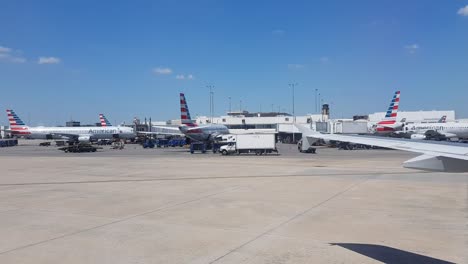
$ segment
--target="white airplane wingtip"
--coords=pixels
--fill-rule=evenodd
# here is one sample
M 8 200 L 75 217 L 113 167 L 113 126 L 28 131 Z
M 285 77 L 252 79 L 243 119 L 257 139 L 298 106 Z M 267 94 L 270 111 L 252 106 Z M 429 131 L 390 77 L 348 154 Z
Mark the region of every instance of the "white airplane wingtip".
M 407 168 L 423 170 L 429 171 L 450 172 L 468 172 L 468 163 L 463 160 L 446 157 L 438 156 L 424 155 L 420 155 L 403 163 L 403 167 Z

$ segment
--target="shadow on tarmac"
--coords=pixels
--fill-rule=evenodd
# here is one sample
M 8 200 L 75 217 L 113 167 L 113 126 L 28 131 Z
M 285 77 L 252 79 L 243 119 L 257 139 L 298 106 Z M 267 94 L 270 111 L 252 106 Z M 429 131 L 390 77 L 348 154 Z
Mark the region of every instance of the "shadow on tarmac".
M 342 247 L 355 252 L 384 263 L 395 263 L 402 264 L 400 263 L 423 264 L 452 264 L 454 263 L 414 253 L 390 247 L 380 245 L 368 244 L 346 243 L 330 243 L 330 245 L 334 245 Z

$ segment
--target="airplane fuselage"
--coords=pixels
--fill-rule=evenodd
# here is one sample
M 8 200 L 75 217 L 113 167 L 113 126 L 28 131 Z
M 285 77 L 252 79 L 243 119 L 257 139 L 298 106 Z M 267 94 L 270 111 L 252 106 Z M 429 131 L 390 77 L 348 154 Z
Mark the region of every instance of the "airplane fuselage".
M 422 134 L 428 131 L 434 131 L 448 137 L 468 138 L 468 123 L 459 123 L 452 122 L 448 123 L 425 123 L 409 124 L 405 126 L 405 132 L 412 132 Z
M 128 139 L 136 137 L 133 131 L 133 128 L 125 127 L 120 127 L 112 126 L 110 127 L 30 127 L 12 128 L 11 132 L 14 135 L 23 136 L 27 138 L 34 139 L 63 139 L 71 137 L 79 138 L 80 137 L 84 138 L 88 137 L 91 139 L 108 139 L 119 138 Z
M 223 125 L 217 125 L 195 126 L 193 127 L 185 125 L 181 125 L 180 127 L 179 125 L 179 130 L 186 136 L 191 139 L 195 141 L 202 142 L 209 142 L 213 141 L 216 136 L 219 135 L 225 134 L 229 134 L 229 131 L 227 127 Z

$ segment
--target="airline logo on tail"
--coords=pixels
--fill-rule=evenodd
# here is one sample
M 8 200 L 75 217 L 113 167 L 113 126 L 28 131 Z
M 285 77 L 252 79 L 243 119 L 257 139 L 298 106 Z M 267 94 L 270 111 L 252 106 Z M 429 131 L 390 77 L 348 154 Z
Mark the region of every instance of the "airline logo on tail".
M 403 122 L 398 122 L 396 121 L 398 109 L 399 109 L 400 95 L 400 91 L 396 91 L 389 106 L 384 119 L 378 123 L 377 124 L 377 132 L 391 132 L 398 128 L 402 126 Z
M 197 126 L 195 122 L 191 119 L 190 113 L 188 107 L 184 93 L 180 93 L 180 101 L 181 117 L 181 121 L 182 125 L 190 126 L 193 127 Z
M 28 128 L 25 124 L 13 110 L 10 110 L 8 109 L 6 110 L 9 122 L 11 128 L 12 134 L 30 134 L 30 132 L 28 132 Z
M 99 114 L 100 121 L 101 127 L 105 127 L 112 126 L 110 122 L 108 120 L 103 114 Z
M 18 127 L 25 126 L 25 124 L 18 116 L 13 110 L 10 110 L 6 109 L 9 121 L 10 126 L 13 127 Z
M 400 95 L 400 91 L 396 91 L 395 93 L 388 109 L 385 116 L 385 119 L 389 119 L 396 120 L 398 108 L 399 108 Z
M 447 116 L 446 115 L 442 116 L 439 120 L 438 123 L 446 123 L 446 120 Z

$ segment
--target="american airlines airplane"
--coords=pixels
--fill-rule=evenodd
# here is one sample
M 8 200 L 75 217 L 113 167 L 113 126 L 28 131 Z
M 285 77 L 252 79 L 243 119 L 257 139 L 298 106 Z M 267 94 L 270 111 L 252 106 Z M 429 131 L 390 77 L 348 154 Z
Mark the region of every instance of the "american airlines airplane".
M 411 139 L 423 139 L 436 138 L 449 139 L 455 141 L 459 139 L 463 139 L 468 138 L 468 123 L 448 122 L 441 123 L 418 123 L 408 124 L 404 126 L 404 131 L 411 134 Z
M 226 126 L 222 125 L 213 124 L 200 126 L 194 122 L 191 118 L 190 114 L 184 93 L 180 93 L 181 124 L 182 124 L 179 129 L 185 136 L 197 142 L 202 142 L 210 144 L 214 141 L 217 136 L 225 134 L 229 134 L 229 130 Z
M 99 127 L 30 127 L 25 125 L 24 123 L 13 110 L 6 110 L 10 125 L 10 132 L 14 135 L 32 139 L 66 139 L 71 141 L 88 142 L 91 140 L 104 139 L 112 139 L 117 138 L 130 139 L 136 137 L 133 128 L 127 127 L 117 127 L 113 126 Z
M 376 132 L 380 134 L 385 133 L 391 133 L 401 129 L 404 125 L 404 122 L 398 122 L 397 119 L 397 114 L 399 106 L 400 98 L 400 91 L 396 91 L 394 95 L 387 111 L 384 119 L 376 124 L 374 127 L 375 131 Z
M 194 122 L 191 118 L 186 100 L 184 93 L 180 93 L 181 124 L 178 128 L 174 127 L 164 126 L 152 126 L 153 131 L 149 132 L 137 132 L 146 135 L 159 135 L 180 136 L 184 136 L 195 142 L 205 143 L 209 145 L 214 141 L 217 136 L 230 133 L 227 127 L 223 125 L 212 124 L 208 125 L 199 125 Z
M 333 134 L 323 134 L 313 131 L 308 128 L 298 125 L 296 125 L 303 134 L 303 138 L 307 139 L 302 141 L 309 146 L 318 139 L 352 143 L 388 148 L 412 152 L 422 154 L 403 163 L 403 167 L 431 171 L 456 172 L 468 172 L 468 148 L 467 144 L 446 142 L 436 142 L 416 140 L 370 136 L 347 135 Z

